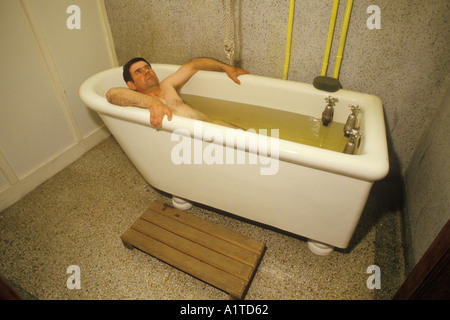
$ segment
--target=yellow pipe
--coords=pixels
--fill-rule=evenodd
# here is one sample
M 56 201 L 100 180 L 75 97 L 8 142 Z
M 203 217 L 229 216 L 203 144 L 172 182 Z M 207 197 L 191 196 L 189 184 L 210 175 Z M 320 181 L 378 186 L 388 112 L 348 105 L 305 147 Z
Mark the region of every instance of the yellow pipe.
M 340 40 L 338 52 L 336 59 L 336 63 L 334 73 L 334 78 L 338 80 L 340 68 L 343 56 L 343 52 L 345 44 L 348 27 L 351 13 L 353 0 L 347 0 L 347 4 L 345 14 L 343 27 L 342 28 Z
M 283 75 L 283 79 L 286 80 L 287 78 L 288 73 L 290 56 L 291 44 L 292 34 L 293 24 L 294 12 L 295 0 L 290 0 L 289 16 L 288 27 L 287 40 L 286 44 L 285 61 Z
M 331 48 L 332 44 L 333 36 L 335 25 L 336 18 L 339 4 L 339 0 L 334 0 L 331 17 L 330 22 L 326 47 L 325 52 L 322 69 L 321 76 L 326 76 L 329 58 Z

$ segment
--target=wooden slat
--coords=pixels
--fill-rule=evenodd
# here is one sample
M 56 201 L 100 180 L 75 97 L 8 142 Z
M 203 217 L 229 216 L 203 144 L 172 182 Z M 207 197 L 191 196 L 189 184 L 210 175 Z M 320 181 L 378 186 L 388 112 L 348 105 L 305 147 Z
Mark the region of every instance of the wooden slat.
M 213 267 L 177 250 L 151 238 L 133 229 L 128 229 L 121 238 L 126 242 L 131 243 L 137 248 L 175 267 L 227 292 L 236 297 L 241 298 L 247 286 L 247 282 L 231 275 L 219 269 Z
M 265 246 L 263 243 L 259 242 L 223 227 L 206 221 L 182 211 L 176 209 L 160 202 L 156 201 L 151 204 L 150 209 L 162 214 L 163 214 L 207 233 L 210 233 L 217 237 L 254 252 L 260 255 L 265 250 Z
M 242 279 L 242 280 L 249 281 L 252 274 L 253 268 L 245 264 L 205 247 L 164 229 L 145 220 L 140 219 L 133 224 L 132 228 L 152 238 L 193 257 L 212 266 L 220 269 Z
M 122 236 L 123 243 L 126 247 L 131 249 L 135 247 L 226 292 L 235 298 L 242 299 L 246 292 L 261 260 L 265 249 L 264 244 L 212 223 L 203 220 L 189 214 L 155 201 L 143 214 Z
M 258 260 L 258 254 L 247 250 L 242 250 L 242 248 L 234 244 L 210 234 L 197 229 L 171 218 L 148 209 L 140 218 L 143 219 L 159 226 L 163 228 L 204 246 L 221 253 L 222 254 L 247 264 L 252 267 L 255 266 Z

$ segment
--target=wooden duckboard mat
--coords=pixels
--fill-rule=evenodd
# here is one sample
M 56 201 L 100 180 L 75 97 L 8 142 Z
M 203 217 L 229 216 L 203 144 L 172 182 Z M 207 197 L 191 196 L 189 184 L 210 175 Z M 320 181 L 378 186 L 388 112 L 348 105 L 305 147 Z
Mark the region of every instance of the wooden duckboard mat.
M 254 240 L 235 232 L 196 217 L 192 215 L 159 202 L 155 200 L 144 213 L 121 237 L 125 246 L 130 249 L 137 248 L 165 262 L 230 294 L 231 298 L 238 299 L 243 299 L 265 251 L 265 244 Z

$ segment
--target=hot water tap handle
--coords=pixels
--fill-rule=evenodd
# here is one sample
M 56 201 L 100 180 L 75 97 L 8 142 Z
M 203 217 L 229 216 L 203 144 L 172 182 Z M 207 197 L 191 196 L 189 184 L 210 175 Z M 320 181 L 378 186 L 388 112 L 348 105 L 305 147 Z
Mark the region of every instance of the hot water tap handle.
M 340 102 L 339 101 L 338 99 L 331 96 L 326 96 L 328 97 L 325 97 L 326 102 L 327 100 L 328 105 L 334 106 L 336 102 Z

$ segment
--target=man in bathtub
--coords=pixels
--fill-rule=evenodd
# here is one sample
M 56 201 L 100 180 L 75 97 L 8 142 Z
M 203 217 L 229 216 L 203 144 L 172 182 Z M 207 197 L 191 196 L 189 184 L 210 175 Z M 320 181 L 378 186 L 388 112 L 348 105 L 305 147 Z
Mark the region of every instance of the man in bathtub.
M 150 124 L 157 128 L 161 127 L 164 116 L 167 115 L 168 120 L 171 121 L 173 113 L 178 116 L 191 118 L 236 128 L 235 126 L 218 120 L 212 119 L 184 103 L 178 94 L 182 86 L 199 70 L 212 71 L 221 71 L 226 73 L 235 83 L 240 84 L 238 76 L 249 73 L 241 68 L 228 65 L 213 59 L 207 58 L 197 58 L 181 66 L 177 71 L 160 82 L 156 74 L 149 63 L 144 58 L 134 58 L 124 65 L 123 70 L 123 76 L 128 88 L 112 88 L 106 94 L 107 100 L 113 104 L 123 106 L 134 106 L 148 109 L 150 112 Z

